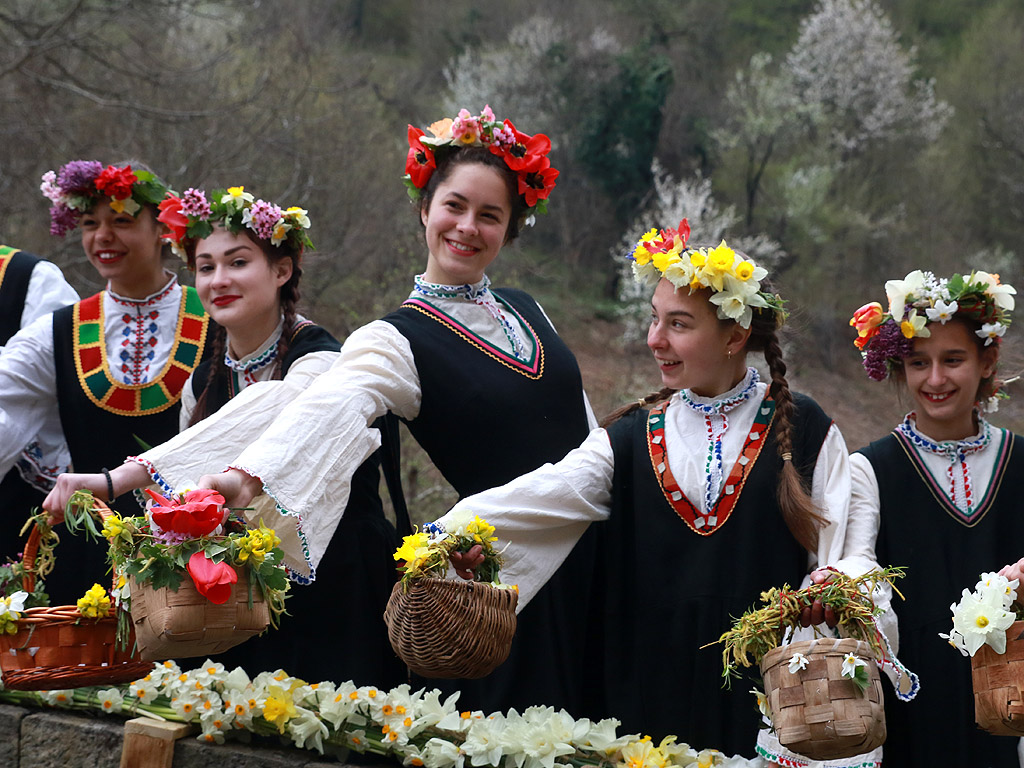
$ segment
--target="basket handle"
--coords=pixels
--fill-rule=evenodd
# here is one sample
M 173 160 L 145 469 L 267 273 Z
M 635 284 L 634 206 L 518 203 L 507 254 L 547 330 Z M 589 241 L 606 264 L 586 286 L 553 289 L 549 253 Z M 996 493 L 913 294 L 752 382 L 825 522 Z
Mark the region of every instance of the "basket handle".
M 42 536 L 38 521 L 33 526 L 24 548 L 22 562 L 23 566 L 22 581 L 23 590 L 30 594 L 34 592 L 36 580 L 35 564 Z M 101 520 L 104 521 L 113 514 L 112 510 L 101 500 L 94 498 L 93 502 L 92 511 L 99 515 Z

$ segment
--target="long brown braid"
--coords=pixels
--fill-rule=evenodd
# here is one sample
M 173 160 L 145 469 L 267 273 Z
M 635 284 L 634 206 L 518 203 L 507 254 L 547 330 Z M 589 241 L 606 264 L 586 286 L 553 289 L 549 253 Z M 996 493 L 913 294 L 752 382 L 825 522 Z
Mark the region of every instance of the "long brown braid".
M 281 336 L 275 358 L 273 379 L 283 378 L 282 366 L 291 342 L 297 321 L 297 307 L 300 297 L 299 283 L 302 275 L 301 262 L 302 249 L 291 248 L 288 239 L 278 246 L 273 246 L 257 237 L 246 229 L 240 231 L 260 248 L 271 264 L 287 258 L 292 260 L 292 275 L 279 291 L 280 308 L 284 319 Z M 225 328 L 215 324 L 210 349 L 211 368 L 205 387 L 198 397 L 188 425 L 193 425 L 211 415 L 217 409 L 210 406 L 210 393 L 217 391 L 218 382 L 228 377 L 230 371 L 224 363 L 227 339 Z M 184 242 L 189 268 L 194 272 L 196 264 L 195 252 L 197 241 L 192 240 Z

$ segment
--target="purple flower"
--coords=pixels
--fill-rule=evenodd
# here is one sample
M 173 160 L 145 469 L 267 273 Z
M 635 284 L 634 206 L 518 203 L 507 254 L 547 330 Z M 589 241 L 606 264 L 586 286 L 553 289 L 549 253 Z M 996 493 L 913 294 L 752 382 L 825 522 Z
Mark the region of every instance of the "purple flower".
M 881 381 L 885 379 L 893 365 L 901 363 L 903 359 L 911 353 L 913 348 L 913 341 L 904 336 L 899 325 L 890 317 L 879 327 L 878 332 L 866 346 L 863 364 L 868 376 L 875 381 Z
M 81 213 L 63 204 L 58 204 L 51 207 L 50 212 L 51 222 L 50 231 L 51 235 L 62 237 L 69 231 L 77 227 Z
M 94 180 L 103 170 L 103 165 L 97 161 L 85 161 L 80 160 L 69 162 L 58 171 L 57 184 L 65 193 L 76 194 L 89 194 L 95 192 Z
M 243 222 L 262 239 L 271 239 L 276 225 L 281 219 L 283 214 L 282 209 L 276 205 L 262 200 L 257 200 L 243 212 Z
M 193 188 L 189 188 L 182 196 L 181 201 L 182 205 L 181 209 L 181 213 L 187 216 L 196 217 L 206 221 L 211 216 L 211 208 L 203 191 Z

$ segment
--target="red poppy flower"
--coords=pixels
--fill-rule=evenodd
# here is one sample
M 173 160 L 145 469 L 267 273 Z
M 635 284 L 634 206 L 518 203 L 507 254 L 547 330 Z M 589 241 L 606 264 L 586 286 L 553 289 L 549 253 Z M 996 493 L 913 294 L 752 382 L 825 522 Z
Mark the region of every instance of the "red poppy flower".
M 518 187 L 519 194 L 524 197 L 527 207 L 532 207 L 536 205 L 538 200 L 547 199 L 550 193 L 555 188 L 555 180 L 559 174 L 558 170 L 551 167 L 549 162 L 545 161 L 544 166 L 534 171 L 519 174 Z
M 226 514 L 222 506 L 226 499 L 218 492 L 208 489 L 193 490 L 186 493 L 181 503 L 175 503 L 146 488 L 145 492 L 157 503 L 149 509 L 153 520 L 163 531 L 185 534 L 190 537 L 195 538 L 209 534 L 223 523 Z
M 550 139 L 544 134 L 528 135 L 517 130 L 510 120 L 506 120 L 505 124 L 513 133 L 516 141 L 506 150 L 495 150 L 498 148 L 492 146 L 491 150 L 496 153 L 505 152 L 505 161 L 510 169 L 518 171 L 532 171 L 537 170 L 539 166 L 543 166 L 551 147 Z
M 422 130 L 409 125 L 408 132 L 409 149 L 405 169 L 416 189 L 422 189 L 426 186 L 436 167 L 434 152 L 419 141 L 424 134 Z
M 198 592 L 211 602 L 218 605 L 223 604 L 231 597 L 233 586 L 238 580 L 237 572 L 228 564 L 224 562 L 215 562 L 209 559 L 203 551 L 198 551 L 191 556 L 186 567 L 193 581 Z
M 113 199 L 123 200 L 131 196 L 133 185 L 139 180 L 128 165 L 123 168 L 117 168 L 113 166 L 109 166 L 96 177 L 95 185 L 98 190 Z
M 180 243 L 187 233 L 188 217 L 181 213 L 182 203 L 181 199 L 171 194 L 158 204 L 159 213 L 156 220 L 166 225 L 171 230 L 171 234 L 163 237 L 175 243 Z

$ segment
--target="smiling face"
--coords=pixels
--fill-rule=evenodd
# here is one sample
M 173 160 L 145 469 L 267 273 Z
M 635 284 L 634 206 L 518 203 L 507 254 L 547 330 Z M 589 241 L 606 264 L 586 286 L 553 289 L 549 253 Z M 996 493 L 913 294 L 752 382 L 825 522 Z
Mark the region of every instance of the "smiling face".
M 724 322 L 719 319 L 715 307 L 708 301 L 707 290 L 690 293 L 685 289 L 678 290 L 667 280 L 661 279 L 652 298 L 652 312 L 647 341 L 661 372 L 663 384 L 674 389 L 688 389 L 700 396 L 713 397 L 728 391 L 741 381 L 746 372 L 745 347 L 750 331 L 731 321 Z
M 922 432 L 936 440 L 959 440 L 975 435 L 977 428 L 972 414 L 978 398 L 981 382 L 994 374 L 998 356 L 997 348 L 993 346 L 979 348 L 978 339 L 966 324 L 954 320 L 944 324 L 930 323 L 928 327 L 931 333 L 929 337 L 913 339 L 913 352 L 903 360 L 903 369 L 906 385 L 915 402 L 917 425 Z
M 141 209 L 136 216 L 115 212 L 106 200 L 98 203 L 80 218 L 81 242 L 89 261 L 114 292 L 130 298 L 142 298 L 158 291 L 168 281 L 162 266 L 162 230 L 149 207 Z
M 479 163 L 463 163 L 454 168 L 445 180 L 434 190 L 429 207 L 421 213 L 429 255 L 424 277 L 429 282 L 450 285 L 459 285 L 479 282 L 500 251 L 505 241 L 511 214 L 511 204 L 506 181 L 497 170 Z
M 237 339 L 253 336 L 256 344 L 267 338 L 276 326 L 281 316 L 280 289 L 292 275 L 292 261 L 286 257 L 273 263 L 255 242 L 243 234 L 234 234 L 218 226 L 209 237 L 199 240 L 195 247 L 196 286 L 200 299 L 213 320 L 226 329 L 235 349 Z M 236 350 L 243 354 L 249 350 Z

